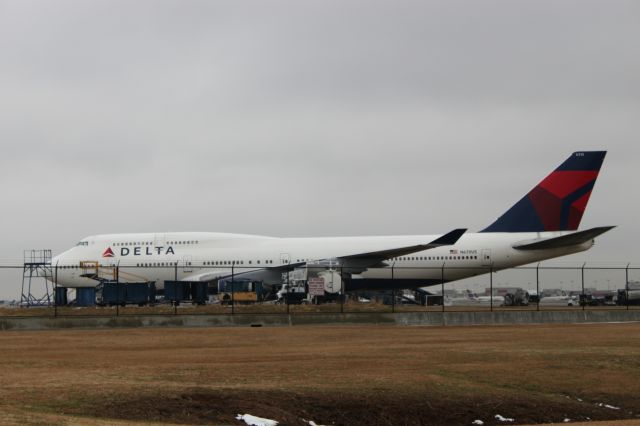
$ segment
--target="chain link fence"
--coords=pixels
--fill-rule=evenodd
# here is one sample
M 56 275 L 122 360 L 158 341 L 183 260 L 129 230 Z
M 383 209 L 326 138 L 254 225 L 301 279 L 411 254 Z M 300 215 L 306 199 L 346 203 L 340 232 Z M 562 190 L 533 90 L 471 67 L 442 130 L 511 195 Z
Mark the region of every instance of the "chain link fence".
M 458 267 L 418 268 L 398 267 L 370 268 L 365 272 L 339 267 L 270 269 L 269 280 L 260 279 L 255 267 L 232 264 L 220 269 L 202 262 L 191 261 L 187 264 L 176 263 L 109 266 L 87 263 L 63 268 L 49 265 L 41 268 L 6 262 L 0 266 L 2 280 L 0 316 L 110 316 L 133 315 L 205 315 L 267 314 L 278 315 L 316 313 L 365 313 L 542 310 L 618 310 L 640 309 L 640 266 L 601 266 L 584 264 L 577 266 L 557 266 L 535 265 L 497 271 L 490 266 L 467 268 Z M 83 287 L 60 287 L 55 282 L 67 282 L 71 279 L 83 282 Z M 184 280 L 198 276 L 200 280 Z

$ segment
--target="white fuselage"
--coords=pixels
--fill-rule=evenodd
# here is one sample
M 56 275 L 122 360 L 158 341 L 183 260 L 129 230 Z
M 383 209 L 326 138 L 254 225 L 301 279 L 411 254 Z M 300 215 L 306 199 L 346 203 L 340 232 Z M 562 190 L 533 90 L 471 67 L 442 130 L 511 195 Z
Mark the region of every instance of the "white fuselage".
M 196 279 L 207 274 L 221 276 L 231 274 L 238 275 L 274 271 L 270 276 L 263 277 L 267 284 L 276 284 L 283 270 L 290 265 L 330 259 L 338 259 L 345 256 L 429 243 L 439 236 L 435 235 L 307 238 L 280 238 L 238 234 L 212 233 L 203 232 L 116 234 L 86 237 L 74 247 L 53 258 L 54 279 L 61 287 L 94 287 L 97 280 L 81 276 L 97 270 L 104 279 L 117 268 L 119 282 L 155 281 L 161 289 L 165 280 L 185 280 Z M 377 280 L 394 280 L 393 287 L 402 288 L 425 286 L 440 280 L 453 281 L 497 270 L 504 269 L 587 250 L 593 245 L 593 241 L 567 247 L 539 250 L 518 250 L 511 247 L 517 242 L 568 234 L 572 231 L 532 233 L 467 233 L 460 238 L 455 245 L 439 247 L 387 260 L 380 267 L 370 268 L 354 275 L 354 279 Z

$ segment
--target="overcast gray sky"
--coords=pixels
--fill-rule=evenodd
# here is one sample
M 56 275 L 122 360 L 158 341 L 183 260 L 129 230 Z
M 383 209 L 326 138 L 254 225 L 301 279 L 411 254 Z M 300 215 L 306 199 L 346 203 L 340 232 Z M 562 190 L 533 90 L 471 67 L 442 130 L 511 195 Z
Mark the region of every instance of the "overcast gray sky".
M 50 248 L 59 253 L 87 235 L 118 232 L 211 231 L 297 236 L 443 233 L 459 226 L 477 230 L 489 224 L 575 150 L 605 150 L 609 152 L 581 226 L 619 225 L 617 229 L 603 236 L 589 253 L 574 255 L 568 260 L 638 262 L 638 166 L 640 119 L 640 1 L 325 1 L 56 1 L 0 0 L 0 193 L 2 197 L 0 259 L 20 259 L 25 248 Z M 0 288 L 0 298 L 15 297 L 19 284 L 5 281 Z

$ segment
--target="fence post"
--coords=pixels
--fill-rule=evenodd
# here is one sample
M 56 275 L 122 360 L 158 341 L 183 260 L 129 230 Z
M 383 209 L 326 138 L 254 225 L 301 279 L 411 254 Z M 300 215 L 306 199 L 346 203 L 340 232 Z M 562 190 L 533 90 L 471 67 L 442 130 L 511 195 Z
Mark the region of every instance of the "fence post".
M 290 313 L 290 308 L 289 304 L 290 296 L 289 296 L 291 288 L 289 271 L 287 271 L 287 284 L 286 282 L 287 288 L 287 292 L 285 293 L 283 292 L 284 301 L 286 305 L 286 310 L 288 316 Z
M 340 312 L 344 314 L 344 300 L 346 296 L 343 276 L 343 266 L 340 267 L 341 270 L 340 275 L 341 281 L 340 300 L 340 308 L 341 306 Z
M 539 271 L 540 263 L 538 263 L 536 267 L 536 286 L 537 302 L 537 306 L 536 310 L 539 311 L 540 307 L 541 293 L 540 295 L 539 284 Z
M 493 309 L 493 287 L 492 270 L 492 266 L 489 267 L 490 281 L 490 310 L 492 313 Z
M 235 261 L 232 261 L 232 276 L 231 274 L 232 283 L 231 281 L 232 287 L 232 293 L 231 302 L 232 312 L 231 310 L 232 316 L 235 312 L 235 280 L 234 276 L 235 268 Z
M 54 275 L 54 317 L 57 317 L 57 303 L 58 295 L 57 297 L 58 292 L 57 291 L 58 271 L 58 265 L 59 261 L 57 261 L 55 266 Z
M 629 280 L 629 269 L 630 263 L 628 263 L 625 269 L 625 295 L 626 305 L 626 309 L 629 310 L 629 290 L 628 286 Z
M 179 261 L 176 261 L 174 267 L 174 298 L 176 293 L 178 292 L 176 290 L 178 278 L 178 265 Z M 174 313 L 174 315 L 177 315 L 177 306 L 178 300 L 173 300 L 175 301 L 172 301 Z M 166 283 L 164 284 L 165 288 L 164 290 L 165 292 L 165 298 L 166 296 Z
M 395 301 L 396 295 L 395 288 L 395 284 L 396 283 L 392 282 L 392 313 L 395 313 Z M 393 267 L 392 269 L 392 275 L 393 273 Z
M 394 261 L 391 266 L 391 272 L 392 290 L 393 288 L 392 296 L 393 300 L 392 301 L 392 313 L 395 313 L 395 286 L 394 275 L 395 261 Z
M 119 297 L 119 260 L 118 262 L 115 269 L 116 281 L 116 316 L 119 316 L 119 306 L 120 302 Z
M 584 271 L 586 263 L 585 261 L 581 269 L 581 283 L 582 291 L 581 289 L 582 295 L 581 297 L 582 301 L 582 309 L 585 310 L 586 306 L 585 290 L 584 275 Z
M 444 312 L 445 308 L 444 302 L 445 300 L 445 291 L 444 286 L 445 282 L 444 275 L 444 271 L 446 262 L 443 262 L 441 269 L 441 284 L 442 306 L 442 312 Z

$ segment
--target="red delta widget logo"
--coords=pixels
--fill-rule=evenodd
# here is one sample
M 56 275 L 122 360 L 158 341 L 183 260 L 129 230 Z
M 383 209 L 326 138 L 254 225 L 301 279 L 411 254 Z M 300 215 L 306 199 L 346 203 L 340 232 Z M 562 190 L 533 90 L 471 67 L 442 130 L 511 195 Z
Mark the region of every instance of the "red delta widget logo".
M 134 247 L 124 247 L 120 248 L 120 256 L 126 256 L 131 255 L 135 256 L 146 255 L 162 255 L 175 254 L 174 250 L 171 245 L 166 248 L 162 246 L 158 247 L 148 247 L 136 246 Z M 102 257 L 107 258 L 115 257 L 115 254 L 110 246 L 103 252 Z

